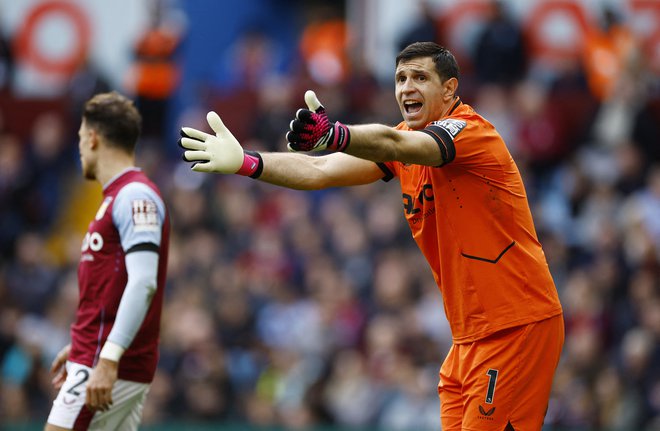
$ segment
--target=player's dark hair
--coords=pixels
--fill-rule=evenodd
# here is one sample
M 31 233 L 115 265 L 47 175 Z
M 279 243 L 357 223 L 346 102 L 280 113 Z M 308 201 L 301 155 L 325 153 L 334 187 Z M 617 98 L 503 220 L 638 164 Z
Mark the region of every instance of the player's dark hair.
M 94 96 L 89 100 L 85 104 L 82 116 L 88 127 L 94 129 L 107 140 L 109 144 L 125 150 L 130 153 L 134 151 L 140 134 L 142 119 L 140 114 L 130 99 L 114 91 L 113 92 L 101 93 Z
M 450 78 L 459 78 L 459 69 L 458 64 L 454 56 L 448 49 L 433 42 L 416 42 L 409 45 L 405 48 L 397 55 L 395 66 L 398 66 L 400 62 L 422 57 L 431 57 L 435 65 L 435 69 L 443 82 Z

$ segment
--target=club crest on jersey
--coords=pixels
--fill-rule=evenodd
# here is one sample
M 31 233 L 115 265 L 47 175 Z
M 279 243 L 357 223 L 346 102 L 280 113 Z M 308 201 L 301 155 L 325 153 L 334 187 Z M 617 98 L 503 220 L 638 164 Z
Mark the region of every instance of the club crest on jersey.
M 453 139 L 466 127 L 467 123 L 465 121 L 454 119 L 449 118 L 433 122 L 430 124 L 440 127 L 446 131 Z
M 158 217 L 158 211 L 156 203 L 154 201 L 147 199 L 132 200 L 132 218 L 135 231 L 153 231 L 158 230 L 159 226 Z
M 113 198 L 112 196 L 107 196 L 103 201 L 96 214 L 95 219 L 96 220 L 100 220 L 104 215 L 107 209 L 111 202 L 112 202 Z

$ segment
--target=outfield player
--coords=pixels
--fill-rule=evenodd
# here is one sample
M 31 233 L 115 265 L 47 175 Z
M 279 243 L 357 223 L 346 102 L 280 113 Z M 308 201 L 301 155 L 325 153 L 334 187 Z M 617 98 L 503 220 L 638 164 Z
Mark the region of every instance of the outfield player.
M 206 116 L 215 136 L 184 126 L 180 143 L 186 150 L 184 160 L 193 162 L 192 170 L 201 172 L 236 173 L 281 186 L 304 190 L 364 184 L 398 177 L 402 190 L 404 213 L 415 240 L 430 265 L 444 301 L 444 308 L 452 330 L 453 344 L 441 368 L 438 387 L 443 431 L 535 431 L 541 428 L 564 338 L 562 310 L 532 219 L 520 173 L 504 143 L 492 125 L 458 98 L 458 66 L 452 53 L 436 43 L 412 43 L 396 57 L 395 94 L 404 121 L 394 128 L 378 124 L 350 126 L 330 121 L 324 108 L 311 90 L 304 96 L 309 109 L 299 109 L 286 137 L 292 152 L 325 150 L 328 154 L 319 157 L 287 153 L 259 153 L 244 151 L 214 111 Z
M 80 296 L 76 319 L 71 328 L 71 344 L 64 347 L 53 362 L 54 384 L 59 390 L 46 424 L 46 430 L 136 430 L 140 422 L 143 404 L 155 372 L 158 359 L 158 342 L 168 251 L 169 220 L 166 209 L 158 189 L 135 164 L 134 152 L 141 126 L 141 117 L 131 101 L 117 92 L 96 95 L 85 104 L 79 134 L 79 148 L 83 174 L 86 179 L 95 180 L 103 185 L 103 199 L 83 241 L 78 272 Z

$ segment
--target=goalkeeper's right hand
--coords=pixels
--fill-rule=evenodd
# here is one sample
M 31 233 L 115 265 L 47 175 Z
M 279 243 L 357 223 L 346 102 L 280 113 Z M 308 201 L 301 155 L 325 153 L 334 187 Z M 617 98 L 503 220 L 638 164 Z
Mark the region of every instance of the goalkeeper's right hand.
M 181 138 L 177 143 L 186 150 L 183 154 L 183 160 L 193 163 L 191 169 L 198 172 L 230 174 L 238 174 L 258 178 L 263 168 L 263 162 L 259 153 L 251 151 L 244 151 L 240 144 L 223 123 L 217 113 L 212 111 L 207 114 L 207 122 L 215 133 L 215 136 L 190 127 L 181 127 Z

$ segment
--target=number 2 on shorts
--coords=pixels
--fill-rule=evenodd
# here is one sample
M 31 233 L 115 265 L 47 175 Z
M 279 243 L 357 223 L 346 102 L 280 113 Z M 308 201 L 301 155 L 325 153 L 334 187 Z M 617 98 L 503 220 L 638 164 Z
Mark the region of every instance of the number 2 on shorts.
M 486 374 L 489 376 L 489 380 L 487 392 L 485 400 L 485 403 L 489 404 L 493 403 L 495 388 L 496 388 L 496 382 L 498 375 L 498 370 L 494 369 L 489 369 Z
M 76 373 L 75 375 L 78 376 L 82 374 L 82 378 L 75 384 L 70 388 L 66 392 L 69 393 L 75 396 L 79 396 L 81 394 L 80 393 L 76 388 L 81 385 L 88 380 L 89 376 L 89 372 L 87 370 L 83 369 L 79 369 Z

